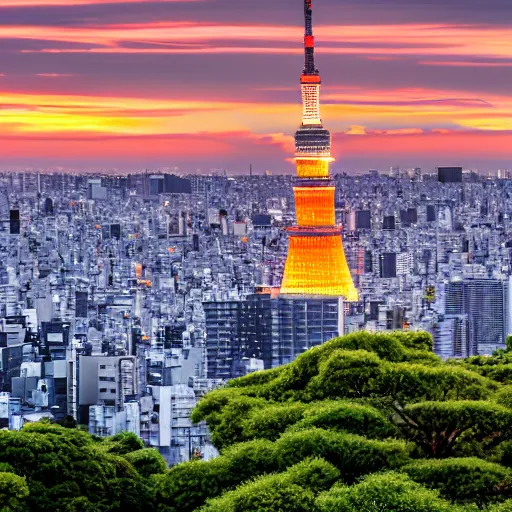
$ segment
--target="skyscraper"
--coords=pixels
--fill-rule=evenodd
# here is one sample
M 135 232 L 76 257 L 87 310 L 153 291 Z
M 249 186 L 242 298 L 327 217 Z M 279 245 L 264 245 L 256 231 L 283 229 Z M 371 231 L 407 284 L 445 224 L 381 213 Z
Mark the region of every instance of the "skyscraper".
M 329 164 L 334 160 L 331 156 L 331 133 L 323 127 L 320 115 L 320 93 L 321 79 L 314 60 L 314 40 L 312 22 L 312 0 L 304 0 L 305 14 L 305 65 L 301 80 L 303 108 L 302 124 L 295 136 L 296 151 L 295 158 L 298 179 L 294 188 L 297 222 L 297 226 L 289 229 L 289 249 L 280 294 L 307 296 L 331 296 L 342 297 L 350 301 L 358 301 L 358 294 L 351 277 L 344 252 L 340 228 L 336 226 L 334 205 L 335 187 L 329 176 Z
M 461 281 L 448 283 L 446 288 L 445 311 L 447 316 L 462 315 L 467 315 L 468 323 L 468 349 L 460 351 L 454 339 L 454 355 L 467 356 L 482 354 L 490 354 L 497 349 L 504 348 L 507 334 L 509 330 L 507 324 L 508 282 L 495 279 L 468 279 Z

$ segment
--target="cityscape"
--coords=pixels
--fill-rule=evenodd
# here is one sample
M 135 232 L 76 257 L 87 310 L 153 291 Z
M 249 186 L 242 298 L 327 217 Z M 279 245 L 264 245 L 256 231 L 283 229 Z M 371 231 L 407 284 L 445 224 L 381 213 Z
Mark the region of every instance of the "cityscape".
M 406 346 L 408 355 L 390 362 L 472 371 L 465 363 L 481 366 L 509 352 L 512 329 L 512 166 L 485 173 L 440 159 L 435 167 L 367 168 L 358 173 L 335 171 L 334 139 L 322 117 L 322 79 L 317 65 L 312 0 L 304 0 L 304 66 L 300 79 L 303 119 L 297 102 L 293 161 L 295 174 L 255 170 L 249 162 L 244 172 L 215 171 L 186 173 L 174 168 L 119 172 L 50 169 L 0 169 L 0 429 L 16 432 L 47 423 L 79 427 L 101 443 L 129 433 L 146 448 L 156 449 L 169 469 L 194 460 L 211 461 L 226 457 L 219 430 L 221 413 L 212 417 L 209 403 L 229 390 L 260 385 L 310 354 L 317 354 L 333 340 L 352 336 L 429 337 L 434 355 L 428 357 Z M 250 400 L 279 400 L 267 390 L 258 395 L 246 394 L 247 404 L 231 415 L 248 415 Z M 377 390 L 367 395 L 346 395 L 343 399 L 368 398 L 356 407 L 376 407 Z M 487 400 L 487 393 L 460 391 L 460 400 Z M 297 401 L 330 398 L 312 388 Z M 394 397 L 394 417 L 413 414 Z M 442 396 L 447 397 L 458 385 L 450 384 Z M 474 390 L 484 381 L 476 380 L 466 385 Z M 73 511 L 105 509 L 76 507 Z M 391 430 L 382 439 L 394 437 Z

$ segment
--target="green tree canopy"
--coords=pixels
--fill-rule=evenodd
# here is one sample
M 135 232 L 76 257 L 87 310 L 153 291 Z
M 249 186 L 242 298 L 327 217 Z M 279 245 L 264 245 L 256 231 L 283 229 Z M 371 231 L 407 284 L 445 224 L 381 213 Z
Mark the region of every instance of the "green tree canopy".
M 315 494 L 331 487 L 339 477 L 339 472 L 331 465 L 321 459 L 308 459 L 291 467 L 286 471 L 280 474 L 264 476 L 241 486 L 235 490 L 225 493 L 222 497 L 211 500 L 200 510 L 203 512 L 272 512 L 276 511 L 285 512 L 311 512 L 316 509 Z
M 487 439 L 496 441 L 503 433 L 507 433 L 512 425 L 512 410 L 491 402 L 481 401 L 460 401 L 458 402 L 424 402 L 408 405 L 401 411 L 399 425 L 408 437 L 424 450 L 428 456 L 439 457 L 448 457 L 452 455 L 457 441 L 464 435 L 472 437 L 480 441 Z
M 27 510 L 27 499 L 29 495 L 29 489 L 25 478 L 11 473 L 2 473 L 0 475 L 0 512 L 23 512 Z
M 428 489 L 413 481 L 405 475 L 390 472 L 386 474 L 371 475 L 356 485 L 350 487 L 338 486 L 321 495 L 317 501 L 317 505 L 320 512 L 389 512 L 393 511 L 408 512 L 455 512 L 459 509 L 448 502 L 441 499 L 437 492 Z
M 491 501 L 502 500 L 512 495 L 512 472 L 503 466 L 476 458 L 452 458 L 439 460 L 420 460 L 401 468 L 411 479 L 429 488 L 439 490 L 441 496 L 454 502 L 460 502 L 477 503 L 480 507 Z
M 26 500 L 29 510 L 48 511 L 64 510 L 79 498 L 84 497 L 94 506 L 96 511 L 143 510 L 151 499 L 150 488 L 138 474 L 128 461 L 105 451 L 101 443 L 94 442 L 91 436 L 76 429 L 70 429 L 55 425 L 36 423 L 28 425 L 20 432 L 10 431 L 0 431 L 0 463 L 10 464 L 17 476 L 25 478 L 30 492 Z

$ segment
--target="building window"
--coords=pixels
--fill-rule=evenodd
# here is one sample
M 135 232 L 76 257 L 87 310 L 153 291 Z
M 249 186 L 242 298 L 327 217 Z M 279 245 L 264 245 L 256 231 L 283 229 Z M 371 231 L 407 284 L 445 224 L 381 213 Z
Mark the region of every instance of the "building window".
M 105 393 L 107 392 L 107 388 L 100 388 L 99 391 L 101 393 Z

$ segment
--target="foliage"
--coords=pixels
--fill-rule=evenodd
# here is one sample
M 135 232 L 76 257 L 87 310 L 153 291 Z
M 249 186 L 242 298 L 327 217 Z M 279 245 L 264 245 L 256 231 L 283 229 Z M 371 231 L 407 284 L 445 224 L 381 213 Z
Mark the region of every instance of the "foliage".
M 320 496 L 317 502 L 319 512 L 380 512 L 389 511 L 412 512 L 455 512 L 455 508 L 449 503 L 441 499 L 435 491 L 428 490 L 419 484 L 414 482 L 406 476 L 392 472 L 385 474 L 371 475 L 358 484 L 351 487 L 338 486 Z
M 499 404 L 504 406 L 512 410 L 512 386 L 503 386 L 493 395 L 492 400 Z
M 181 464 L 172 468 L 167 474 L 156 481 L 156 499 L 164 510 L 185 512 L 192 511 L 203 504 L 207 498 L 215 497 L 247 480 L 259 475 L 272 472 L 279 469 L 275 458 L 275 448 L 272 442 L 261 440 L 238 444 L 224 451 L 220 457 L 211 461 L 197 461 Z
M 272 477 L 259 480 L 245 485 L 235 491 L 228 492 L 221 497 L 211 501 L 201 509 L 201 512 L 310 512 L 315 511 L 315 498 L 312 492 L 292 483 L 283 481 L 277 477 Z
M 433 338 L 429 333 L 420 331 L 416 332 L 408 331 L 409 332 L 400 331 L 392 332 L 392 336 L 400 342 L 405 347 L 409 349 L 418 350 L 429 352 L 433 351 Z
M 110 512 L 125 510 L 145 510 L 151 498 L 149 486 L 137 473 L 128 461 L 118 456 L 108 453 L 87 434 L 78 430 L 42 423 L 29 424 L 20 432 L 0 431 L 0 463 L 10 464 L 17 476 L 25 478 L 30 494 L 26 497 L 27 509 L 44 512 L 49 511 L 73 510 L 80 498 L 86 498 L 90 505 L 91 510 Z M 86 510 L 85 506 L 76 510 Z
M 491 381 L 471 371 L 458 367 L 447 365 L 433 367 L 419 364 L 399 363 L 394 365 L 387 365 L 377 386 L 378 392 L 381 396 L 388 396 L 402 404 L 410 402 L 428 401 L 465 400 L 478 400 L 487 398 L 499 387 Z
M 288 512 L 310 512 L 316 510 L 314 495 L 330 487 L 339 478 L 339 472 L 331 465 L 321 459 L 309 459 L 291 467 L 284 473 L 261 477 L 234 490 L 226 493 L 221 497 L 210 501 L 201 510 L 205 512 Z
M 442 361 L 432 353 L 432 338 L 426 333 L 388 333 L 375 335 L 363 332 L 338 338 L 303 353 L 294 362 L 274 370 L 259 372 L 232 381 L 224 388 L 209 393 L 200 400 L 192 415 L 193 422 L 206 421 L 221 456 L 209 461 L 192 461 L 168 469 L 158 451 L 145 448 L 135 434 L 123 433 L 104 440 L 80 431 L 68 417 L 63 423 L 67 428 L 45 422 L 26 426 L 21 432 L 0 431 L 0 511 L 83 512 L 283 512 L 290 511 L 327 512 L 476 512 L 512 512 L 511 476 L 512 472 L 512 384 L 512 351 L 498 351 L 491 357 L 478 356 L 462 360 Z
M 268 439 L 274 441 L 290 426 L 295 424 L 301 420 L 304 416 L 307 406 L 299 402 L 293 402 L 284 404 L 270 404 L 265 407 L 252 409 L 245 422 L 242 422 L 240 416 L 238 420 L 243 426 L 243 434 L 244 440 L 248 440 L 258 438 Z
M 26 505 L 26 499 L 30 493 L 25 478 L 14 474 L 1 472 L 0 475 L 0 512 L 14 511 L 19 512 L 27 510 Z
M 293 431 L 307 429 L 314 427 L 325 429 L 358 434 L 367 438 L 382 439 L 397 435 L 397 428 L 386 418 L 384 414 L 375 408 L 368 405 L 341 400 L 330 400 L 328 401 L 311 403 L 309 407 L 305 409 L 302 420 L 297 422 L 292 429 Z
M 425 451 L 428 456 L 439 457 L 448 457 L 452 455 L 457 442 L 462 435 L 482 441 L 489 439 L 495 441 L 512 426 L 512 411 L 494 403 L 482 401 L 462 401 L 458 402 L 425 402 L 408 405 L 402 410 L 400 416 L 403 421 L 400 425 L 406 435 Z
M 339 350 L 350 351 L 357 351 L 362 350 L 374 353 L 381 359 L 396 362 L 401 362 L 405 360 L 407 355 L 407 351 L 405 347 L 395 336 L 387 334 L 371 334 L 368 332 L 360 332 L 341 337 L 333 340 L 331 347 L 335 347 Z
M 136 434 L 128 432 L 122 432 L 106 439 L 103 443 L 103 448 L 109 453 L 120 455 L 124 455 L 137 450 L 143 449 L 144 445 L 140 438 Z
M 456 458 L 440 460 L 425 460 L 417 461 L 401 469 L 413 480 L 427 487 L 439 490 L 443 497 L 454 502 L 474 502 L 481 505 L 496 499 L 512 495 L 512 472 L 503 466 L 476 458 Z
M 167 465 L 164 459 L 156 449 L 141 449 L 126 454 L 123 456 L 135 469 L 142 477 L 148 478 L 152 475 L 163 474 L 167 472 Z
M 486 512 L 512 512 L 512 498 L 511 500 L 506 500 L 508 501 L 489 507 Z
M 384 469 L 400 467 L 409 461 L 409 455 L 410 447 L 401 441 L 385 441 L 369 440 L 359 436 L 319 429 L 310 429 L 297 432 L 285 433 L 276 443 L 276 458 L 281 469 L 286 468 L 309 457 L 320 457 L 331 463 L 341 471 L 342 478 L 348 482 L 352 482 L 359 476 Z
M 174 467 L 164 476 L 155 478 L 155 500 L 159 505 L 159 509 L 171 512 L 187 512 L 192 511 L 201 506 L 207 498 L 217 496 L 230 487 L 231 481 L 228 462 L 224 457 L 213 461 L 196 461 L 180 464 Z
M 484 370 L 483 373 L 485 376 L 495 381 L 506 384 L 512 384 L 512 363 L 507 364 L 501 364 L 494 366 L 488 367 L 488 369 Z
M 376 390 L 375 383 L 384 371 L 384 365 L 380 358 L 373 353 L 362 350 L 353 351 L 335 350 L 326 360 L 321 363 L 318 375 L 313 378 L 309 384 L 307 389 L 315 399 L 334 398 L 362 398 L 370 395 Z

